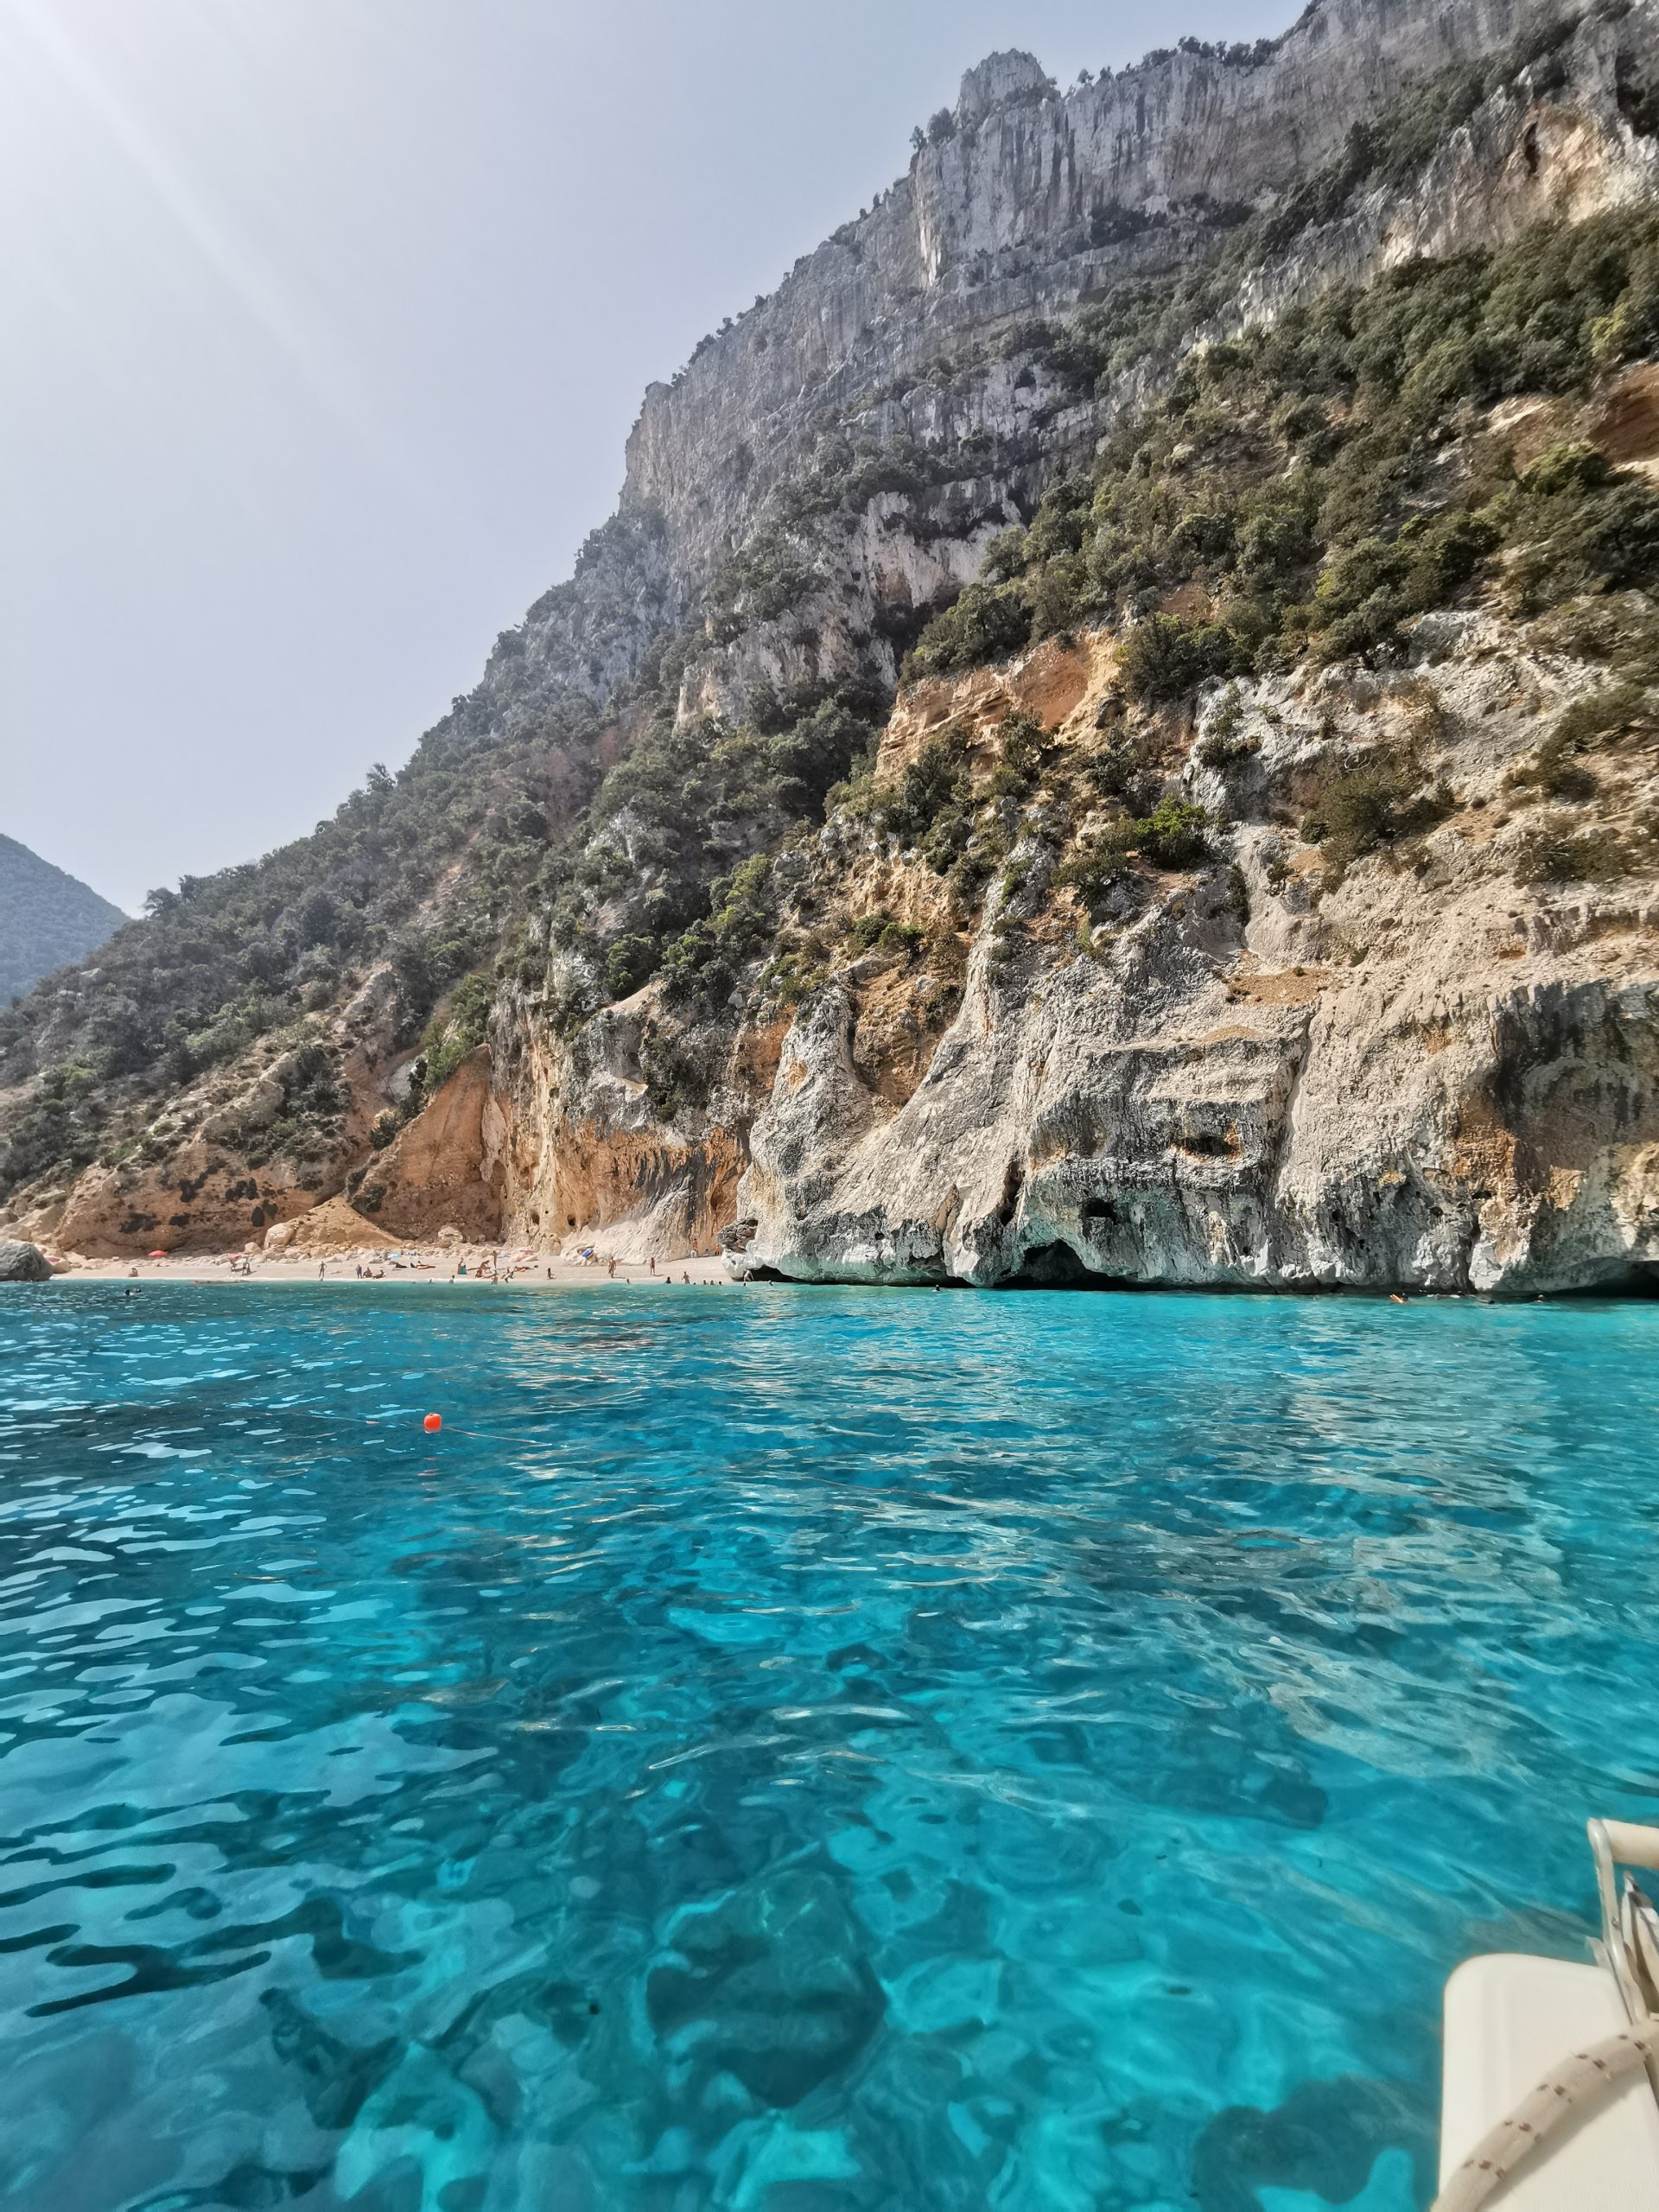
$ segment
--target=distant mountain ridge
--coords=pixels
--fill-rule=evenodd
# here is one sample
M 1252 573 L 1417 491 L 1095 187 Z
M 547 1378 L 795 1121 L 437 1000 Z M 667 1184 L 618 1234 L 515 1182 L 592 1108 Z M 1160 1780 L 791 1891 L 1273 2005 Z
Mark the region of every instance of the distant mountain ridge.
M 41 977 L 67 964 L 81 960 L 130 918 L 83 882 L 47 861 L 17 841 L 0 834 L 0 1006 L 24 995 Z

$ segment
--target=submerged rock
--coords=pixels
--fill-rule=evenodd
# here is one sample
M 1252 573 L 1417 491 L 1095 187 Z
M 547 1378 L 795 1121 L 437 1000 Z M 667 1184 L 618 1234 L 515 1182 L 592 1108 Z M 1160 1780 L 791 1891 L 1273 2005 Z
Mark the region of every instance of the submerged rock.
M 687 1913 L 672 1929 L 672 1953 L 648 1977 L 646 2005 L 656 2033 L 710 2074 L 728 2072 L 766 2106 L 791 2107 L 855 2059 L 881 2020 L 885 1999 L 865 1953 L 868 1938 L 827 1872 L 797 1867 L 773 1872 L 737 1890 L 712 1908 Z

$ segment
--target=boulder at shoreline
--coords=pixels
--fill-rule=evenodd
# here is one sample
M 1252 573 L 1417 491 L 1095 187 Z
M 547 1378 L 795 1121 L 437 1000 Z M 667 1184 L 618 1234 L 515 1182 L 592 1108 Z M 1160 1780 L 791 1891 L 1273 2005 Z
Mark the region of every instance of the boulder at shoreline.
M 0 1282 L 37 1282 L 50 1280 L 53 1271 L 51 1266 L 38 1247 L 29 1243 L 0 1238 Z

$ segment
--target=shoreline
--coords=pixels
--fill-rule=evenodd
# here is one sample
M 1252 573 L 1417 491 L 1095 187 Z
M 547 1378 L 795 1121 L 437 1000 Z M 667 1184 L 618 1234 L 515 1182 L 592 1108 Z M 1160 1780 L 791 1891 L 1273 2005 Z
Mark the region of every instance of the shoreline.
M 1039 1284 L 1017 1282 L 978 1286 L 957 1281 L 875 1281 L 861 1277 L 815 1278 L 732 1274 L 721 1255 L 694 1255 L 650 1268 L 649 1262 L 586 1263 L 542 1255 L 480 1274 L 471 1263 L 462 1275 L 451 1255 L 396 1262 L 379 1254 L 359 1272 L 356 1260 L 253 1259 L 247 1271 L 225 1258 L 55 1262 L 49 1279 L 16 1287 L 47 1288 L 53 1283 L 79 1282 L 135 1289 L 143 1284 L 207 1287 L 263 1282 L 281 1287 L 369 1288 L 424 1283 L 455 1287 L 546 1291 L 611 1287 L 743 1287 L 754 1283 L 800 1288 L 975 1292 L 981 1295 L 1048 1294 L 1120 1295 L 1133 1298 L 1189 1297 L 1270 1303 L 1279 1300 L 1442 1306 L 1464 1303 L 1498 1310 L 1531 1306 L 1637 1305 L 1659 1302 L 1646 1287 L 1606 1285 L 1549 1292 L 1514 1294 L 1365 1286 L 1138 1283 L 1115 1280 Z
M 957 1280 L 883 1280 L 861 1275 L 796 1278 L 734 1269 L 728 1254 L 713 1252 L 652 1261 L 603 1253 L 585 1260 L 571 1253 L 521 1246 L 393 1244 L 379 1246 L 145 1256 L 86 1256 L 43 1249 L 51 1281 L 107 1285 L 264 1283 L 359 1287 L 400 1283 L 545 1290 L 601 1286 L 740 1287 L 749 1282 L 791 1282 L 801 1287 L 972 1291 L 1010 1294 L 1062 1292 L 1150 1297 L 1176 1295 L 1244 1300 L 1376 1300 L 1398 1305 L 1471 1303 L 1491 1307 L 1532 1304 L 1659 1302 L 1659 1285 L 1649 1277 L 1547 1292 L 1456 1290 L 1387 1284 L 1274 1284 L 1227 1282 L 1139 1282 L 1111 1278 L 973 1284 Z

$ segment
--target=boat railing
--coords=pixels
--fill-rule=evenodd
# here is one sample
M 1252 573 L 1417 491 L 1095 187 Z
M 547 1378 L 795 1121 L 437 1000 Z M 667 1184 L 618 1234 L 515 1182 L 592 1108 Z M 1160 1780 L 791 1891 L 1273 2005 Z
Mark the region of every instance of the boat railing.
M 1659 1827 L 1592 1818 L 1586 1827 L 1595 1868 L 1602 1921 L 1601 1938 L 1595 1948 L 1599 1961 L 1612 1974 L 1630 2021 L 1636 2025 L 1659 2017 L 1659 1921 L 1653 1906 L 1627 1874 L 1622 1893 L 1617 1878 L 1619 1866 L 1659 1874 Z

